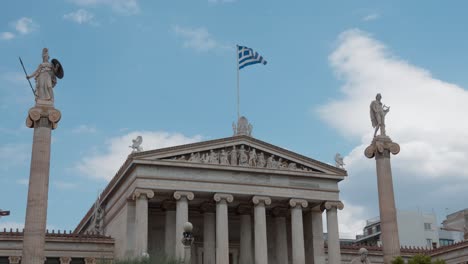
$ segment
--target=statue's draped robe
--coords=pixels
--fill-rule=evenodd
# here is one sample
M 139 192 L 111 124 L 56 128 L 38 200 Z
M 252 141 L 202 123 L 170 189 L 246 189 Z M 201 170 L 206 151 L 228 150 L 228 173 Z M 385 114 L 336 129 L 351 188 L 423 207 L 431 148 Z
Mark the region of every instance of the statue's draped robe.
M 44 62 L 39 65 L 38 68 L 32 75 L 35 76 L 36 84 L 36 91 L 38 99 L 45 100 L 49 100 L 53 101 L 54 99 L 53 90 L 52 90 L 56 83 L 56 77 L 53 68 L 53 64 L 49 62 Z

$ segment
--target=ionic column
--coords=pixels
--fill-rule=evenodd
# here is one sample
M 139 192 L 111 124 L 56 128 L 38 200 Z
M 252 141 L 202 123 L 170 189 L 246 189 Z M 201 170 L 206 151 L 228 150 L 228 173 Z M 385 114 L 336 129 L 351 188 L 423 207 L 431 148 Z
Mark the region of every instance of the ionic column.
M 255 206 L 254 211 L 254 226 L 255 232 L 254 230 L 255 260 L 255 264 L 268 264 L 268 255 L 266 225 L 266 215 L 265 206 L 271 204 L 271 200 L 269 197 L 259 196 L 255 196 L 251 199 Z
M 60 264 L 70 264 L 70 263 L 72 259 L 71 257 L 61 257 L 59 258 Z
M 339 239 L 339 230 L 338 226 L 337 209 L 342 210 L 344 207 L 343 203 L 339 201 L 327 201 L 322 204 L 321 209 L 324 210 L 326 209 L 327 220 L 328 238 L 328 264 L 341 264 L 340 244 Z
M 84 259 L 85 263 L 86 264 L 96 264 L 96 259 L 93 257 L 88 257 Z
M 204 220 L 203 229 L 203 264 L 216 264 L 216 244 L 215 221 L 216 217 L 215 208 L 215 204 L 210 202 L 205 202 L 201 205 L 200 210 L 202 211 Z
M 137 189 L 133 192 L 132 198 L 135 202 L 135 248 L 134 252 L 137 257 L 148 256 L 148 199 L 154 198 L 154 191 L 147 189 Z
M 28 193 L 22 253 L 22 263 L 29 264 L 43 264 L 44 262 L 46 221 L 47 217 L 47 209 L 49 182 L 50 156 L 51 150 L 51 131 L 56 128 L 61 117 L 60 111 L 54 108 L 53 103 L 49 104 L 42 104 L 36 103 L 36 106 L 30 109 L 26 121 L 26 126 L 30 128 L 34 128 L 33 137 Z
M 171 258 L 175 257 L 175 245 L 176 241 L 174 235 L 176 231 L 176 206 L 174 201 L 167 201 L 167 200 L 162 203 L 162 208 L 165 212 L 165 253 L 167 257 Z
M 315 206 L 309 210 L 309 211 L 305 216 L 304 222 L 305 224 L 304 228 L 305 240 L 306 263 L 314 264 L 318 264 L 325 263 L 324 241 L 323 234 L 322 211 L 320 210 L 320 206 Z
M 175 242 L 175 255 L 176 259 L 181 260 L 184 258 L 184 246 L 181 241 L 183 237 L 183 231 L 184 233 L 183 227 L 184 223 L 188 222 L 188 201 L 194 199 L 194 195 L 193 192 L 176 191 L 173 195 L 176 201 L 176 219 Z
M 284 207 L 276 207 L 271 211 L 274 217 L 275 229 L 276 238 L 275 236 L 275 245 L 276 263 L 279 264 L 284 263 L 288 263 L 288 248 L 287 233 L 286 218 L 288 214 L 288 209 Z
M 253 263 L 252 240 L 252 226 L 251 213 L 252 209 L 250 205 L 242 204 L 238 206 L 237 211 L 240 216 L 240 264 L 247 263 Z
M 305 257 L 304 238 L 303 219 L 302 212 L 302 208 L 306 208 L 308 206 L 308 202 L 306 200 L 298 199 L 292 199 L 288 202 L 291 207 L 291 226 L 292 248 L 292 256 L 293 264 L 305 264 Z
M 21 256 L 9 256 L 9 263 L 12 264 L 19 264 L 21 260 Z
M 214 195 L 214 199 L 216 202 L 216 264 L 229 264 L 229 245 L 228 222 L 228 208 L 227 204 L 233 201 L 233 196 L 229 194 L 218 193 Z

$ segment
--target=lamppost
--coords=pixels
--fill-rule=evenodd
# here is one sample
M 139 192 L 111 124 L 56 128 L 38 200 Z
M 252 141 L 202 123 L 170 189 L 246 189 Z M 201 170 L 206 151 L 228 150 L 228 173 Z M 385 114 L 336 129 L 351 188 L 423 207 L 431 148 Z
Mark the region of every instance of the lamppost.
M 0 210 L 0 219 L 2 216 L 6 216 L 10 215 L 10 211 L 3 211 L 1 208 Z
M 184 264 L 190 264 L 191 260 L 191 247 L 194 241 L 193 232 L 192 234 L 193 228 L 193 227 L 192 223 L 188 222 L 186 222 L 183 226 L 184 231 L 183 234 L 182 242 L 184 246 Z

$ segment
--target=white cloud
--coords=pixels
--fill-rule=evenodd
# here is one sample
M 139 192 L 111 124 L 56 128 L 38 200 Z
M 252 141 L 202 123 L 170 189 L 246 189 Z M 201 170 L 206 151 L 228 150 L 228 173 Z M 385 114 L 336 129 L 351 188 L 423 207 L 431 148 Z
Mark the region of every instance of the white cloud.
M 364 220 L 370 217 L 366 214 L 366 210 L 364 206 L 355 205 L 350 202 L 343 200 L 344 205 L 344 209 L 338 212 L 339 233 L 340 238 L 355 239 L 357 234 L 363 233 L 363 228 L 367 222 Z
M 16 182 L 17 184 L 22 185 L 29 185 L 29 180 L 26 178 L 21 178 L 23 179 L 18 179 Z
M 316 109 L 321 118 L 347 138 L 358 142 L 357 146 L 345 157 L 349 177 L 341 185 L 343 197 L 371 211 L 371 215 L 377 215 L 377 197 L 375 173 L 375 162 L 364 157 L 364 150 L 372 140 L 373 129 L 369 118 L 369 105 L 377 93 L 382 93 L 382 103 L 392 106 L 386 120 L 387 134 L 401 146 L 401 153 L 392 158 L 392 165 L 397 205 L 401 209 L 421 207 L 427 211 L 434 207 L 437 212 L 448 206 L 464 208 L 463 201 L 468 200 L 468 195 L 459 190 L 455 193 L 446 191 L 468 179 L 468 169 L 465 165 L 468 155 L 468 123 L 463 121 L 468 111 L 468 91 L 459 86 L 435 78 L 426 70 L 401 59 L 392 54 L 385 45 L 366 33 L 358 30 L 349 30 L 340 35 L 337 47 L 328 59 L 337 76 L 344 82 L 341 88 L 342 95 L 340 99 L 335 99 Z
M 371 13 L 373 14 L 370 14 L 362 18 L 363 21 L 372 21 L 377 19 L 380 18 L 380 15 L 376 13 Z
M 91 13 L 83 9 L 79 9 L 79 10 L 64 15 L 63 18 L 67 20 L 75 22 L 79 24 L 90 24 L 94 25 L 95 23 L 93 19 L 94 19 L 94 15 Z
M 24 34 L 28 34 L 34 31 L 39 27 L 31 18 L 23 17 L 13 23 L 14 28 L 21 34 L 26 35 Z
M 183 46 L 186 48 L 190 48 L 195 50 L 199 52 L 204 52 L 214 50 L 225 49 L 229 48 L 226 45 L 219 42 L 210 34 L 206 28 L 200 27 L 196 28 L 182 27 L 178 25 L 173 26 L 173 30 L 177 36 L 180 36 L 183 40 Z
M 20 143 L 22 144 L 7 144 L 0 147 L 0 170 L 7 170 L 12 167 L 26 165 L 30 157 L 30 152 L 31 150 L 29 145 Z
M 92 134 L 97 132 L 97 129 L 93 126 L 85 125 L 81 125 L 77 127 L 73 129 L 72 128 L 72 133 L 81 134 Z
M 143 137 L 142 147 L 146 150 L 156 149 L 166 147 L 190 143 L 199 141 L 203 138 L 199 135 L 191 137 L 187 137 L 178 133 L 142 131 L 134 131 L 122 136 L 109 139 L 106 143 L 105 150 L 103 153 L 95 153 L 83 158 L 76 166 L 79 171 L 94 178 L 100 179 L 104 179 L 108 181 L 112 178 L 131 152 L 130 146 L 133 139 L 140 135 Z
M 90 7 L 95 7 L 99 6 L 110 7 L 114 12 L 125 15 L 133 15 L 139 13 L 140 9 L 138 2 L 138 0 L 69 0 L 79 6 Z
M 0 35 L 0 39 L 3 40 L 10 40 L 16 37 L 15 36 L 13 33 L 9 32 L 1 32 Z

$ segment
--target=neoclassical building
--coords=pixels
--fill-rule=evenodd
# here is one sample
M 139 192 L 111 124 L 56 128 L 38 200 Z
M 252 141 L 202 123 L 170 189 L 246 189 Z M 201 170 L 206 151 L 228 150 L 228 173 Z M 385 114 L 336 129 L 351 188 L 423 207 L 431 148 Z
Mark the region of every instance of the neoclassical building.
M 161 254 L 183 258 L 184 250 L 182 243 L 183 224 L 188 221 L 193 222 L 195 242 L 192 248 L 192 264 L 244 264 L 327 263 L 341 263 L 337 211 L 344 208 L 340 200 L 338 183 L 347 176 L 346 171 L 267 143 L 249 136 L 250 130 L 238 129 L 235 136 L 231 137 L 154 150 L 131 153 L 95 204 L 77 226 L 75 233 L 98 232 L 115 240 L 115 258 L 136 257 L 147 254 L 152 255 Z M 328 254 L 325 255 L 322 217 L 325 213 L 328 229 Z

